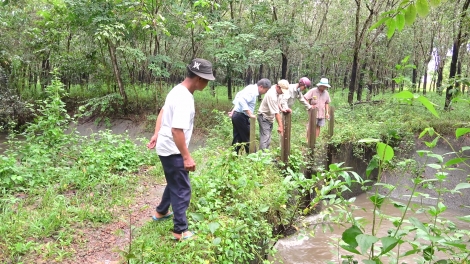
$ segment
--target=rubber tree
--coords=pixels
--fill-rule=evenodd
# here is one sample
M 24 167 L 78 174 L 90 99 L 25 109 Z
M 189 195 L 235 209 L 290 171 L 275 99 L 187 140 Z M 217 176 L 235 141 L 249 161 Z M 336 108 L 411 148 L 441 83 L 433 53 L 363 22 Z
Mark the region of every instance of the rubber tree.
M 364 41 L 368 34 L 368 30 L 372 23 L 374 18 L 377 14 L 380 8 L 385 1 L 377 0 L 366 1 L 364 0 L 355 0 L 356 7 L 355 18 L 355 27 L 354 36 L 353 55 L 351 69 L 351 74 L 349 86 L 348 98 L 348 102 L 351 106 L 353 103 L 353 99 L 354 93 L 357 89 L 358 85 L 358 73 L 360 61 L 360 52 Z M 361 24 L 362 12 L 363 7 L 365 8 L 366 12 L 365 18 Z
M 449 80 L 453 80 L 459 77 L 456 75 L 457 71 L 457 65 L 459 56 L 459 52 L 462 45 L 466 40 L 468 33 L 468 26 L 469 18 L 467 14 L 468 9 L 470 4 L 470 0 L 465 0 L 465 1 L 462 7 L 457 28 L 457 33 L 454 38 L 452 49 L 452 57 L 450 67 L 449 76 Z M 457 88 L 454 82 L 450 82 L 452 83 L 446 87 L 446 94 L 444 108 L 445 110 L 449 110 L 449 108 L 454 92 Z

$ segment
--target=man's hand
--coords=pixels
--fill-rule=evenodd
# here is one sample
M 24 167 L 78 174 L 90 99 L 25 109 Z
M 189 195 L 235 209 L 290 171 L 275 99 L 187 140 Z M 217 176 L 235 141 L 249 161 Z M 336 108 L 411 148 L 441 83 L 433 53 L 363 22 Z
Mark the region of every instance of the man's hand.
M 284 110 L 281 111 L 285 113 L 290 113 L 293 111 L 289 108 L 288 108 Z
M 184 166 L 185 170 L 190 171 L 195 171 L 196 168 L 196 164 L 191 156 L 190 156 L 186 158 L 183 158 L 184 162 Z
M 278 126 L 278 130 L 277 128 L 278 134 L 279 132 L 282 136 L 283 134 L 283 127 L 282 126 Z
M 227 112 L 229 117 L 231 118 L 233 115 L 233 111 L 228 111 L 230 112 Z
M 256 116 L 252 114 L 250 114 L 249 117 L 251 118 L 255 118 L 256 120 Z
M 147 148 L 149 149 L 151 149 L 155 148 L 157 139 L 158 138 L 158 134 L 154 134 L 150 140 L 151 141 L 147 144 Z
M 329 121 L 330 117 L 329 113 L 326 113 L 325 118 L 326 116 L 326 120 L 327 118 Z

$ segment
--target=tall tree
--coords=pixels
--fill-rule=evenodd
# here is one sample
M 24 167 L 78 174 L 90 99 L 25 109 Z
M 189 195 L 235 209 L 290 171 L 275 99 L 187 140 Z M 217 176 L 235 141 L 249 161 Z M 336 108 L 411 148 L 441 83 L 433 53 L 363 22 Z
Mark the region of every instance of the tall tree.
M 463 30 L 468 30 L 468 22 L 469 22 L 467 14 L 468 9 L 470 4 L 470 0 L 465 0 L 464 4 L 463 4 L 459 19 L 458 26 L 458 31 L 454 39 L 452 50 L 452 58 L 450 66 L 449 77 L 450 80 L 455 80 L 459 76 L 456 76 L 457 70 L 457 66 L 459 55 L 460 48 L 463 43 L 468 36 L 468 32 Z M 446 94 L 444 108 L 446 110 L 448 110 L 454 93 L 458 88 L 454 81 L 446 88 Z

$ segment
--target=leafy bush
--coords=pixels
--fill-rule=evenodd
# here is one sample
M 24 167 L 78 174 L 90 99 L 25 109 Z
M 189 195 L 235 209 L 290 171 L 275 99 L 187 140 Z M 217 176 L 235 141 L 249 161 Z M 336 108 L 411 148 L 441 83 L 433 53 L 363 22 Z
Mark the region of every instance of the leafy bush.
M 82 222 L 108 222 L 112 220 L 112 212 L 108 209 L 115 205 L 126 203 L 128 197 L 132 196 L 132 183 L 137 180 L 132 175 L 141 165 L 155 163 L 156 155 L 148 155 L 133 142 L 124 136 L 111 134 L 108 130 L 86 137 L 79 136 L 73 129 L 69 129 L 69 123 L 75 121 L 68 115 L 61 97 L 65 94 L 62 85 L 56 77 L 46 89 L 47 97 L 41 101 L 34 122 L 29 125 L 19 138 L 16 134 L 10 135 L 7 149 L 4 154 L 0 154 L 0 235 L 0 245 L 9 245 L 6 247 L 0 246 L 1 261 L 12 262 L 33 262 L 37 259 L 29 259 L 34 251 L 40 252 L 45 259 L 53 259 L 58 262 L 72 255 L 67 249 L 73 240 L 75 230 L 72 225 Z M 53 238 L 54 243 L 46 242 L 49 237 Z

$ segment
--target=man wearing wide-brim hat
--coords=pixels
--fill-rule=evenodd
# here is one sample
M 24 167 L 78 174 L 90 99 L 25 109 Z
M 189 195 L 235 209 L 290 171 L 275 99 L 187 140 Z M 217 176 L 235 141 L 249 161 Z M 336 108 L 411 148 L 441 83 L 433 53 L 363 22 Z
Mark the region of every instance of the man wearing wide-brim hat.
M 196 58 L 187 66 L 187 75 L 183 82 L 174 87 L 168 94 L 165 100 L 165 103 L 158 116 L 156 123 L 155 132 L 147 146 L 150 149 L 155 148 L 162 164 L 167 183 L 161 201 L 152 217 L 154 221 L 163 221 L 168 219 L 173 216 L 173 238 L 179 240 L 187 239 L 192 237 L 193 233 L 188 230 L 188 223 L 186 215 L 186 211 L 190 203 L 191 191 L 189 176 L 189 171 L 195 171 L 196 165 L 188 150 L 188 146 L 192 135 L 195 112 L 194 100 L 193 93 L 198 90 L 201 91 L 205 88 L 210 80 L 215 80 L 212 69 L 212 64 L 207 60 Z M 173 212 L 169 210 L 171 204 Z
M 309 101 L 313 108 L 317 108 L 317 118 L 316 137 L 318 137 L 320 133 L 320 128 L 325 125 L 325 119 L 329 119 L 329 104 L 332 103 L 327 89 L 331 87 L 327 78 L 321 78 L 319 83 L 317 83 L 317 87 L 310 90 L 305 94 L 305 99 Z M 307 137 L 308 139 L 311 131 L 307 130 Z

